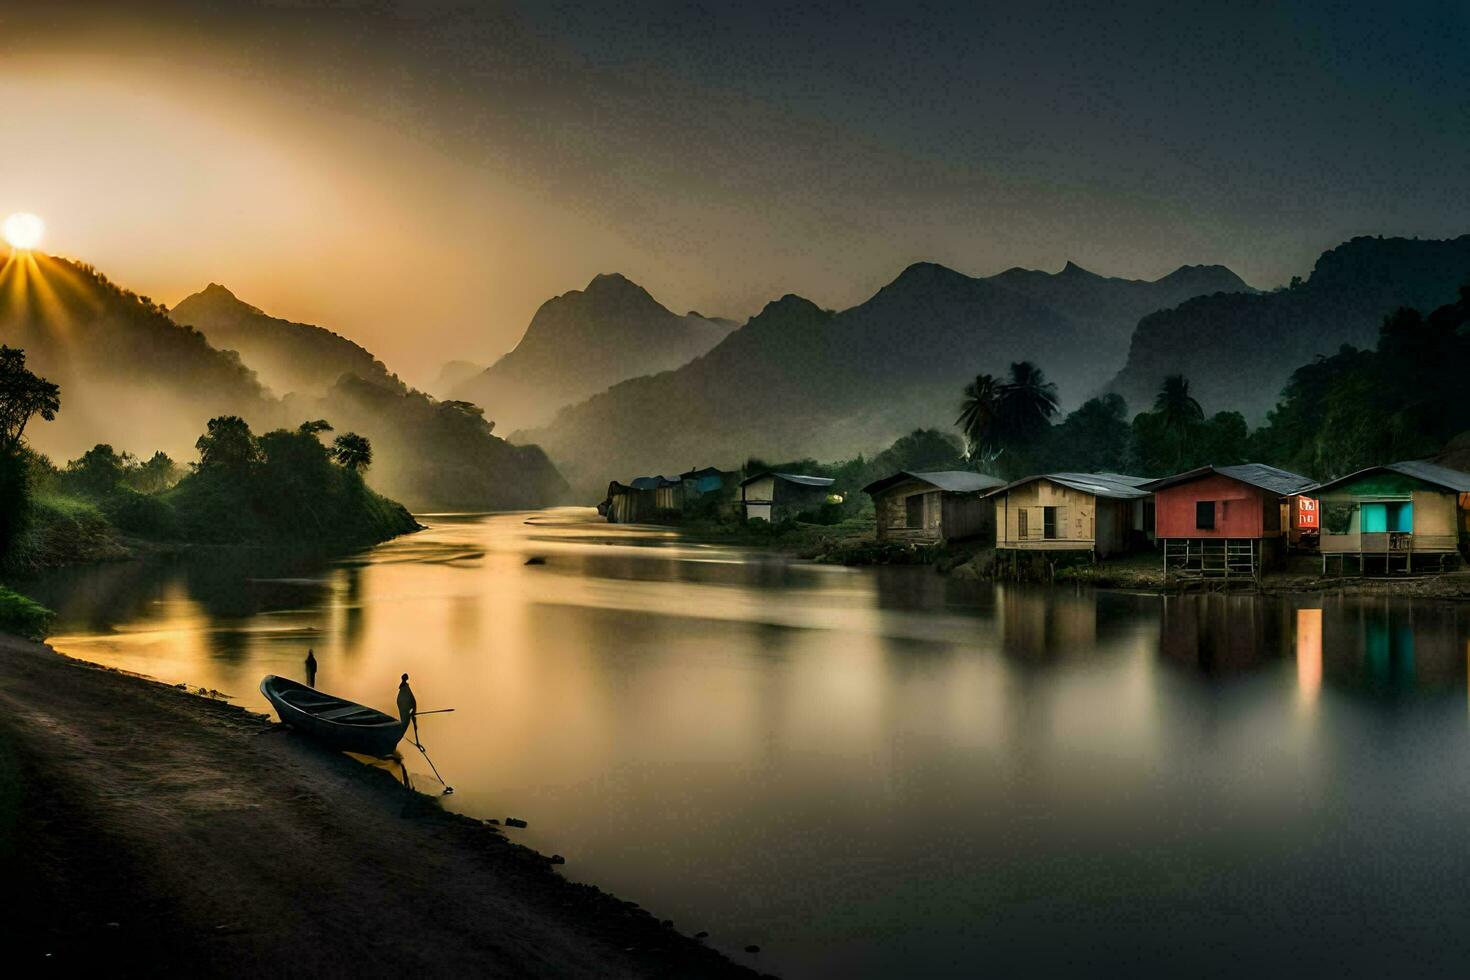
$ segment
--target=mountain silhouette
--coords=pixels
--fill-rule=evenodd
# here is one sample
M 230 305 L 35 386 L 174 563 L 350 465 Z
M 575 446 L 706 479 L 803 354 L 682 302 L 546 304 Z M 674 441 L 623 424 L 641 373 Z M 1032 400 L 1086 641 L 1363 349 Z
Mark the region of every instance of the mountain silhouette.
M 628 378 L 676 368 L 711 349 L 736 326 L 733 322 L 690 313 L 680 317 L 657 302 L 646 290 L 619 274 L 597 275 L 583 290 L 575 290 L 546 301 L 536 312 L 518 346 L 482 372 L 450 389 L 451 397 L 478 403 L 505 431 L 543 424 L 559 409 Z
M 1124 396 L 1135 411 L 1149 408 L 1165 376 L 1178 373 L 1189 378 L 1192 393 L 1209 412 L 1236 408 L 1258 423 L 1273 406 L 1291 373 L 1317 356 L 1333 354 L 1344 344 L 1373 347 L 1383 317 L 1404 305 L 1427 311 L 1453 300 L 1460 285 L 1470 280 L 1470 234 L 1449 240 L 1357 237 L 1320 255 L 1308 279 L 1269 293 L 1202 296 L 1143 318 L 1134 331 L 1126 364 L 1109 387 Z
M 1248 288 L 1225 269 L 1183 274 L 1173 282 L 1146 283 L 1101 278 L 1072 266 L 1055 275 L 1017 270 L 986 279 L 970 277 L 935 263 L 915 263 L 862 304 L 836 314 L 792 294 L 774 302 L 706 354 L 673 371 L 627 381 L 559 413 L 550 425 L 524 434 L 545 447 L 581 496 L 592 493 L 610 477 L 702 464 L 733 466 L 746 458 L 843 457 L 874 450 L 918 426 L 950 426 L 956 413 L 962 385 L 980 372 L 1004 374 L 1012 360 L 1036 360 L 1074 405 L 1106 380 L 1122 356 L 1122 343 L 1114 339 L 1118 357 L 1108 362 L 1099 355 L 1108 337 L 1126 336 L 1125 320 L 1153 302 L 1168 302 L 1192 288 Z
M 272 317 L 242 301 L 222 285 L 213 284 L 177 303 L 169 313 L 175 322 L 199 329 L 217 349 L 236 351 L 257 373 L 262 381 L 279 394 L 323 394 L 344 374 L 386 383 L 391 377 L 386 367 L 367 350 L 344 337 L 320 327 Z

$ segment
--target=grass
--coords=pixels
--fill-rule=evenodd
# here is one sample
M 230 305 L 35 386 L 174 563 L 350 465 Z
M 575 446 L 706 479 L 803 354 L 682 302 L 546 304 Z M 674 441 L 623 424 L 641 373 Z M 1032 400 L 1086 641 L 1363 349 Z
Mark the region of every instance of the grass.
M 52 611 L 28 598 L 4 586 L 0 586 L 0 631 L 38 641 L 45 638 L 54 619 Z

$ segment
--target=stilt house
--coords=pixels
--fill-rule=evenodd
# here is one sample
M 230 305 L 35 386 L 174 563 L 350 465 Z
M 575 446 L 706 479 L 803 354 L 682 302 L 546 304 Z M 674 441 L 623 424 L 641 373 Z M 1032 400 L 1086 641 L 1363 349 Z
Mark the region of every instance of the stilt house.
M 1264 567 L 1280 559 L 1285 552 L 1292 530 L 1293 498 L 1315 484 L 1309 477 L 1261 464 L 1206 466 L 1147 483 L 1142 488 L 1154 492 L 1156 539 L 1162 544 L 1164 572 L 1203 576 L 1258 576 Z
M 1147 544 L 1153 529 L 1152 494 L 1142 488 L 1149 478 L 1107 473 L 1067 473 L 1040 474 L 1017 480 L 991 493 L 995 503 L 996 543 L 997 550 L 1032 551 L 1088 551 L 1101 558 Z
M 1459 563 L 1459 550 L 1470 537 L 1470 474 L 1423 461 L 1406 461 L 1368 468 L 1319 486 L 1314 492 L 1320 503 L 1321 523 L 1320 547 L 1324 574 L 1329 573 L 1336 558 L 1336 571 L 1344 573 L 1353 566 L 1358 573 L 1407 573 L 1418 570 L 1443 570 Z

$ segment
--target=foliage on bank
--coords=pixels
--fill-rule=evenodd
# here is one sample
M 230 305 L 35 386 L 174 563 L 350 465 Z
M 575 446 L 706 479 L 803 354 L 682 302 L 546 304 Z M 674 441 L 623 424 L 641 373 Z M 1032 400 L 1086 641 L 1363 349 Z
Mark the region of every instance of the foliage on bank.
M 52 611 L 28 598 L 0 585 L 0 632 L 7 633 L 38 641 L 46 637 L 54 618 Z

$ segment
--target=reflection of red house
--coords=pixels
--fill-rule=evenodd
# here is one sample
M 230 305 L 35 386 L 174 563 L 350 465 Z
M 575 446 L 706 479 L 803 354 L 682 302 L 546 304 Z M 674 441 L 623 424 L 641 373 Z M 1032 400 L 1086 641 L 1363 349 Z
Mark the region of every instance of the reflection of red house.
M 1165 570 L 1184 574 L 1254 576 L 1283 552 L 1292 527 L 1291 499 L 1314 482 L 1307 477 L 1261 464 L 1244 464 L 1233 466 L 1207 466 L 1151 482 L 1141 488 L 1154 492 L 1156 537 L 1163 547 Z

